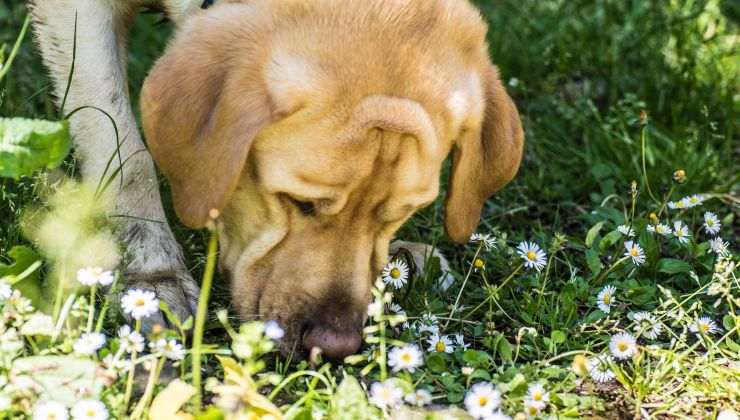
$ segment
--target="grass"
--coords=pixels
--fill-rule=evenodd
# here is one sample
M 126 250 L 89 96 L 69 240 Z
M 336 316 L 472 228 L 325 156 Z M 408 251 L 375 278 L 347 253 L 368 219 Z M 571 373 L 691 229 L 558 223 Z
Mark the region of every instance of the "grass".
M 237 325 L 228 313 L 228 290 L 217 280 L 211 300 L 226 312 L 213 312 L 205 325 L 204 344 L 193 353 L 204 356 L 204 418 L 214 418 L 236 406 L 260 415 L 308 418 L 323 413 L 331 418 L 377 418 L 385 411 L 366 401 L 381 382 L 406 394 L 419 389 L 430 391 L 436 407 L 463 407 L 474 383 L 491 382 L 503 395 L 501 408 L 513 417 L 534 406 L 526 396 L 531 385 L 539 383 L 549 392 L 549 403 L 540 408 L 542 416 L 629 418 L 712 418 L 721 410 L 740 406 L 739 284 L 735 267 L 738 238 L 738 123 L 740 72 L 737 52 L 739 11 L 732 1 L 704 0 L 652 2 L 615 0 L 477 1 L 491 28 L 491 53 L 522 115 L 527 135 L 525 158 L 518 178 L 486 204 L 479 231 L 495 238 L 496 246 L 489 249 L 476 242 L 463 247 L 447 241 L 442 230 L 442 197 L 407 223 L 397 235 L 401 239 L 435 244 L 449 257 L 455 282 L 445 292 L 436 287 L 440 273 L 433 261 L 400 291 L 379 283 L 376 299 L 401 305 L 408 319 L 388 311 L 374 315 L 366 328 L 366 346 L 343 366 L 328 366 L 317 360 L 292 362 L 276 355 L 260 324 Z M 6 78 L 0 81 L 0 116 L 56 118 L 50 87 L 31 39 L 25 39 Z M 19 226 L 23 209 L 42 204 L 43 175 L 0 182 L 0 263 L 11 263 L 11 247 L 31 244 Z M 23 345 L 0 363 L 0 396 L 11 396 L 16 415 L 29 412 L 38 398 L 5 384 L 12 360 L 40 354 L 67 357 L 86 323 L 65 325 L 58 341 L 29 336 L 18 338 Z M 130 60 L 131 88 L 135 98 L 151 62 L 160 54 L 171 28 L 150 15 L 138 20 Z M 610 342 L 621 331 L 637 337 L 635 355 L 602 365 L 615 379 L 599 383 L 588 369 L 610 352 Z M 0 63 L 8 55 L 25 18 L 24 6 L 7 3 L 0 13 Z M 175 227 L 191 268 L 198 277 L 206 267 L 208 234 Z M 404 343 L 417 344 L 424 352 L 424 364 L 413 372 L 394 372 L 386 358 Z M 131 409 L 156 413 L 173 394 L 199 393 L 185 384 L 153 386 L 157 375 L 140 375 L 150 382 L 153 404 Z M 451 353 L 428 350 L 430 314 L 435 316 L 440 336 L 462 334 L 467 350 L 459 346 Z M 719 236 L 729 243 L 731 256 L 722 259 L 709 247 L 712 236 L 702 227 L 706 210 L 717 214 L 722 225 Z M 663 224 L 683 220 L 692 234 L 688 242 L 647 232 L 653 214 Z M 547 253 L 543 270 L 526 269 L 515 247 L 522 241 L 535 242 Z M 119 378 L 98 395 L 112 413 L 121 413 L 126 375 L 115 369 Z M 684 210 L 669 209 L 666 204 L 694 194 L 707 198 L 700 206 Z M 623 255 L 627 240 L 639 242 L 647 260 L 639 266 Z M 709 316 L 721 330 L 696 334 L 691 328 L 701 316 Z M 112 338 L 122 318 L 112 309 L 100 327 Z M 597 295 L 607 286 L 615 286 L 615 303 L 599 309 Z M 183 382 L 193 383 L 191 353 L 178 363 Z M 70 316 L 89 317 L 88 299 L 82 299 L 68 308 Z M 90 360 L 117 354 L 121 342 L 113 339 Z M 179 331 L 147 338 L 152 342 L 165 337 L 185 342 L 188 336 Z M 640 311 L 649 312 L 655 320 L 642 325 L 633 318 Z M 162 361 L 166 358 L 161 348 L 138 359 Z M 98 293 L 99 306 L 114 303 L 110 294 Z M 635 230 L 634 239 L 618 232 L 620 224 Z M 202 409 L 183 400 L 180 407 L 194 413 Z M 69 176 L 76 176 L 72 159 L 62 168 Z M 653 324 L 662 328 L 656 339 L 647 337 Z M 44 275 L 53 275 L 54 261 L 47 261 Z M 385 410 L 402 418 L 411 416 L 407 411 Z M 19 309 L 5 302 L 3 314 Z M 436 414 L 444 419 L 460 413 Z M 683 169 L 686 180 L 673 174 Z

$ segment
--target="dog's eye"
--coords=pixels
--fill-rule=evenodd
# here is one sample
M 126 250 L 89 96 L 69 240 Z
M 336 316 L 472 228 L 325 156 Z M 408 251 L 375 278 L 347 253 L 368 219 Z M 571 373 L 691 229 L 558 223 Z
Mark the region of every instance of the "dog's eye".
M 288 195 L 287 198 L 296 208 L 298 208 L 301 213 L 308 216 L 315 214 L 316 207 L 314 203 L 309 201 L 304 201 L 296 199 Z

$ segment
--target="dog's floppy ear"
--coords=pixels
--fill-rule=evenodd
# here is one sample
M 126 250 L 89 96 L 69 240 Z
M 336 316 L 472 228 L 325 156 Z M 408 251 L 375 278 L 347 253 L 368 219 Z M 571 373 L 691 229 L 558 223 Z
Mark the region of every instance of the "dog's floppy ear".
M 261 83 L 259 48 L 249 31 L 237 27 L 238 17 L 231 15 L 214 21 L 213 17 L 199 16 L 188 21 L 150 73 L 142 90 L 141 103 L 143 126 L 148 146 L 158 166 L 167 178 L 171 187 L 175 210 L 181 221 L 190 228 L 201 228 L 206 224 L 210 209 L 223 209 L 235 189 L 246 161 L 250 146 L 256 136 L 271 120 L 268 95 Z
M 484 203 L 490 196 L 509 182 L 517 173 L 522 155 L 524 136 L 517 108 L 499 80 L 497 69 L 490 64 L 483 75 L 483 83 L 485 99 L 485 108 L 484 117 L 480 129 L 466 129 L 454 145 L 452 168 L 445 208 L 445 228 L 449 237 L 460 244 L 466 242 L 477 227 Z

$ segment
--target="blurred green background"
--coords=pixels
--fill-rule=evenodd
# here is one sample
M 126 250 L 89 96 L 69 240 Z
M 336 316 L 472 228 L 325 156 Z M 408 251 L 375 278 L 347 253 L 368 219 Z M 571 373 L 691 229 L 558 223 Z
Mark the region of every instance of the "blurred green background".
M 640 140 L 640 112 L 648 112 L 647 167 L 654 192 L 659 193 L 669 188 L 671 172 L 680 167 L 687 171 L 690 181 L 677 193 L 712 192 L 723 193 L 738 192 L 738 111 L 740 107 L 738 42 L 739 38 L 740 0 L 492 0 L 476 2 L 490 24 L 491 54 L 521 112 L 527 133 L 526 158 L 516 181 L 491 200 L 485 211 L 483 227 L 511 226 L 569 233 L 581 228 L 585 210 L 615 193 L 625 194 L 632 179 L 641 179 Z M 29 34 L 8 77 L 0 83 L 0 116 L 56 118 L 49 82 L 32 39 Z M 130 46 L 130 85 L 135 98 L 150 65 L 161 52 L 172 29 L 158 14 L 139 17 Z M 22 240 L 14 224 L 21 208 L 35 199 L 33 178 L 18 181 L 0 180 L 0 254 Z M 401 236 L 411 239 L 445 242 L 441 233 L 441 200 L 418 215 L 402 229 Z M 0 43 L 8 54 L 27 12 L 25 5 L 15 0 L 0 0 Z M 200 235 L 182 229 L 178 230 L 191 256 L 200 254 Z

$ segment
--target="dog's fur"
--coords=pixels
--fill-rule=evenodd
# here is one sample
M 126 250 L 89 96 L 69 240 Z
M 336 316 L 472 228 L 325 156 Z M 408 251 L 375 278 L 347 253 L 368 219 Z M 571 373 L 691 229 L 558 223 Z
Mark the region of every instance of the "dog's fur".
M 171 185 L 175 209 L 182 222 L 195 229 L 205 226 L 211 209 L 220 209 L 220 264 L 231 279 L 235 307 L 243 317 L 259 316 L 277 320 L 287 329 L 285 347 L 298 342 L 325 347 L 338 357 L 354 350 L 374 278 L 385 263 L 392 234 L 417 210 L 433 202 L 438 193 L 441 164 L 451 151 L 453 163 L 445 209 L 445 227 L 452 240 L 465 242 L 477 225 L 484 201 L 515 175 L 521 158 L 523 135 L 518 113 L 489 59 L 485 23 L 467 0 L 225 0 L 206 11 L 198 11 L 196 1 L 164 2 L 163 6 L 182 26 L 144 84 L 141 106 L 144 129 L 151 154 Z M 72 21 L 78 13 L 78 59 L 68 106 L 96 105 L 113 113 L 126 139 L 122 152 L 127 161 L 118 200 L 120 212 L 160 222 L 150 223 L 131 218 L 124 230 L 132 260 L 127 267 L 128 276 L 168 294 L 162 298 L 182 309 L 195 290 L 182 264 L 180 252 L 164 219 L 151 158 L 145 153 L 128 102 L 125 79 L 125 37 L 137 4 L 107 0 L 39 0 L 33 8 L 40 46 L 61 95 L 71 60 Z M 114 149 L 111 128 L 98 116 L 86 114 L 72 120 L 84 178 L 97 179 Z

